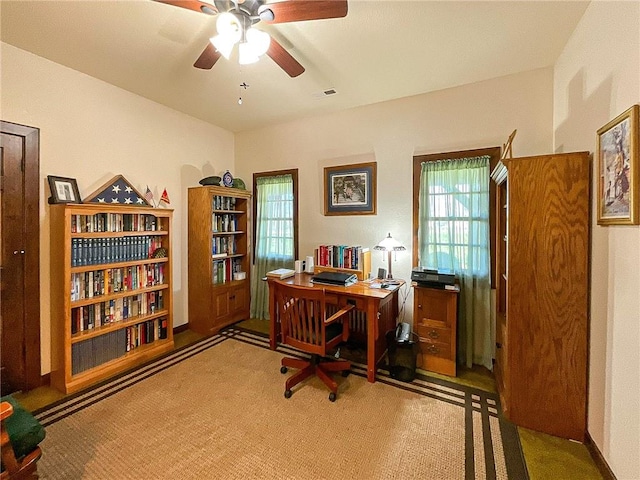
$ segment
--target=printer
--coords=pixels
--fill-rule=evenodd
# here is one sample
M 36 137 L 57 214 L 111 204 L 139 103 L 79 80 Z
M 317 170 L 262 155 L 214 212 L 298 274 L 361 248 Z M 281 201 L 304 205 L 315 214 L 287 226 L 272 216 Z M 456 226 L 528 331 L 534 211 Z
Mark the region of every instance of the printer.
M 411 280 L 421 286 L 444 289 L 448 286 L 455 284 L 455 275 L 449 271 L 441 271 L 419 267 L 412 268 Z

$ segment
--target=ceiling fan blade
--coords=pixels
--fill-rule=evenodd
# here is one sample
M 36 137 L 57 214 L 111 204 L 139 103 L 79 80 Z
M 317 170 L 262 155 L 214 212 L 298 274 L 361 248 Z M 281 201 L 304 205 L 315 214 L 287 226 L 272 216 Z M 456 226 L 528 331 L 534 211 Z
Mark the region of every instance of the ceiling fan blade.
M 335 18 L 345 17 L 348 12 L 348 7 L 347 0 L 288 0 L 279 2 L 266 4 L 263 8 L 269 8 L 274 14 L 274 20 L 265 20 L 265 23 L 274 24 L 300 21 Z
M 215 48 L 211 43 L 207 43 L 207 45 L 204 50 L 194 64 L 194 67 L 201 69 L 211 69 L 219 58 L 222 56 Z
M 214 0 L 209 1 L 207 0 L 203 1 L 197 0 L 154 0 L 157 2 L 166 4 L 195 11 L 200 13 L 204 13 L 210 15 L 214 15 L 218 13 L 218 10 L 213 1 Z
M 272 37 L 267 54 L 270 57 L 291 77 L 297 77 L 305 71 L 304 67 L 292 56 Z

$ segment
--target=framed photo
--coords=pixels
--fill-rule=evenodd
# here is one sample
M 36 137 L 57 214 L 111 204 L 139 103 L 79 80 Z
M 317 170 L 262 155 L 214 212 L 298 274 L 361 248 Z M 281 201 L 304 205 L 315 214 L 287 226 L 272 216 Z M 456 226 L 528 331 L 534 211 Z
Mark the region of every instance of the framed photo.
M 52 176 L 47 177 L 50 189 L 51 195 L 48 201 L 50 204 L 69 203 L 82 203 L 79 192 L 76 180 L 71 178 Z
M 638 152 L 639 132 L 638 125 L 639 105 L 634 105 L 597 131 L 598 192 L 598 216 L 597 223 L 601 225 L 609 225 L 618 224 L 637 225 L 639 221 L 639 177 Z
M 324 168 L 324 214 L 328 216 L 333 215 L 376 215 L 376 187 L 377 183 L 376 170 L 376 162 L 355 164 Z

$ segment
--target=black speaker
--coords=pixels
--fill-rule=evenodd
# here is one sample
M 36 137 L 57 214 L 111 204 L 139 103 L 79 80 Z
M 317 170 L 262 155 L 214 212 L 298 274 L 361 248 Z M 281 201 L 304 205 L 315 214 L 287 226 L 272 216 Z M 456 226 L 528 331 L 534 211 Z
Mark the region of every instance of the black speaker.
M 386 277 L 386 269 L 382 268 L 379 268 L 377 278 L 380 279 L 385 279 Z

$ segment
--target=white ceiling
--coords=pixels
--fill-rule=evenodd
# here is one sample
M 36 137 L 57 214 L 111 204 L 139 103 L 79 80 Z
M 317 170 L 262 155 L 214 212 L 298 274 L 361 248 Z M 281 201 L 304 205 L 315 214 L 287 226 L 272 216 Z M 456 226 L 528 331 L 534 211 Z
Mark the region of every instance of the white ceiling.
M 211 70 L 199 70 L 192 66 L 215 31 L 215 17 L 148 0 L 74 1 L 16 1 L 0 0 L 1 38 L 5 42 L 234 132 L 242 131 L 313 115 L 409 96 L 552 65 L 587 7 L 588 1 L 507 1 L 349 0 L 349 12 L 345 18 L 258 26 L 272 35 L 306 68 L 306 73 L 292 79 L 266 55 L 256 64 L 240 67 L 235 60 L 220 59 Z M 329 98 L 320 94 L 328 88 L 339 92 Z M 239 86 L 243 81 L 250 86 L 245 92 Z M 240 95 L 244 98 L 241 106 L 237 101 Z

